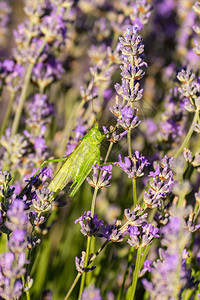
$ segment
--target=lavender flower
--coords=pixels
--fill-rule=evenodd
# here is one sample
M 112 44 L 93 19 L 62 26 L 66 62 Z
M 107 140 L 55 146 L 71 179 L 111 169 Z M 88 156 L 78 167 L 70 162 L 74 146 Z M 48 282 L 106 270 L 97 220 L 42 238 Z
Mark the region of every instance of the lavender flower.
M 56 48 L 58 48 L 64 45 L 66 37 L 66 26 L 64 18 L 65 9 L 61 8 L 62 9 L 58 10 L 56 5 L 52 10 L 51 14 L 44 17 L 42 21 L 43 21 L 41 25 L 41 31 L 44 35 L 48 43 L 53 43 Z
M 85 264 L 85 257 L 86 253 L 83 251 L 82 250 L 82 255 L 80 259 L 77 257 L 75 257 L 75 263 L 77 271 L 81 274 L 85 272 L 88 272 L 93 270 L 97 267 L 94 266 L 85 268 L 84 266 Z M 89 261 L 90 259 L 92 255 L 90 255 L 89 257 Z
M 109 141 L 115 143 L 119 141 L 126 135 L 127 135 L 127 131 L 126 130 L 120 133 L 118 133 L 118 128 L 115 128 L 115 131 L 114 129 L 111 125 L 110 128 L 103 126 L 102 127 L 105 135 L 108 140 Z
M 130 130 L 138 126 L 140 123 L 141 122 L 136 114 L 137 114 L 137 109 L 134 109 L 134 112 L 131 107 L 127 105 L 121 110 L 121 114 L 120 118 L 117 119 L 117 123 L 125 130 Z
M 116 163 L 123 171 L 127 173 L 128 177 L 131 178 L 135 179 L 135 178 L 143 176 L 144 174 L 143 172 L 144 168 L 150 164 L 146 158 L 142 154 L 140 155 L 138 151 L 135 151 L 133 156 L 131 158 L 127 157 L 123 158 L 125 162 L 122 161 L 122 156 L 120 153 L 118 157 L 118 162 Z
M 101 167 L 96 164 L 92 166 L 93 170 L 93 173 L 92 178 L 91 180 L 88 176 L 87 179 L 88 183 L 92 186 L 94 187 L 98 187 L 98 188 L 102 189 L 106 188 L 110 186 L 109 180 L 111 179 L 112 175 L 112 165 L 109 164 L 102 167 Z M 99 175 L 98 177 L 97 171 L 100 170 Z
M 137 35 L 137 27 L 128 27 L 127 31 L 123 38 L 119 38 L 121 47 L 119 48 L 122 52 L 123 57 L 124 61 L 124 65 L 122 67 L 122 72 L 121 74 L 123 79 L 121 89 L 117 88 L 118 94 L 122 96 L 126 100 L 131 102 L 135 101 L 140 100 L 141 96 L 142 90 L 139 90 L 139 80 L 144 76 L 144 72 L 140 68 L 143 66 L 147 66 L 143 59 L 144 46 L 143 46 L 141 37 Z M 120 92 L 122 88 L 122 93 Z M 136 84 L 133 82 L 137 82 Z
M 1 137 L 1 145 L 3 146 L 4 150 L 2 159 L 1 163 L 2 165 L 2 169 L 5 169 L 7 165 L 11 170 L 17 166 L 20 167 L 22 162 L 22 158 L 25 154 L 27 150 L 28 144 L 27 140 L 22 135 L 18 134 L 12 137 L 9 129 L 7 129 L 5 134 L 6 135 Z
M 147 260 L 146 260 L 143 265 L 143 268 L 142 269 L 139 273 L 139 277 L 142 277 L 147 271 L 150 272 L 152 271 L 152 266 L 151 268 L 152 262 L 153 261 Z
M 40 212 L 45 212 L 50 210 L 52 206 L 51 204 L 52 200 L 53 192 L 49 192 L 49 190 L 47 188 L 43 187 L 42 189 L 38 190 L 36 190 L 36 199 L 33 199 L 32 203 L 35 210 L 37 212 L 42 213 Z
M 152 177 L 152 181 L 149 182 L 150 186 L 150 187 L 147 193 L 145 190 L 144 197 L 144 201 L 148 207 L 152 208 L 155 207 L 160 207 L 162 203 L 161 199 L 162 200 L 164 200 L 170 192 L 173 185 L 173 172 L 171 171 L 171 167 L 173 159 L 173 158 L 169 159 L 166 155 L 161 161 L 161 165 L 156 165 L 155 170 L 155 172 L 150 172 L 149 177 Z
M 184 100 L 178 93 L 178 91 L 176 87 L 170 92 L 171 95 L 166 98 L 165 103 L 165 108 L 166 108 L 163 114 L 162 115 L 162 120 L 160 123 L 160 127 L 159 138 L 161 138 L 165 143 L 174 144 L 175 142 L 179 142 L 180 138 L 185 132 L 184 127 L 185 127 L 186 117 L 184 111 Z
M 51 119 L 49 118 L 55 113 L 53 104 L 48 102 L 48 99 L 46 95 L 35 94 L 34 96 L 28 104 L 27 107 L 27 112 L 29 116 L 29 117 L 26 121 L 26 122 L 30 128 L 31 126 L 35 131 L 37 135 L 38 137 L 39 135 L 39 131 L 44 134 L 46 129 L 44 126 L 49 123 Z
M 187 162 L 191 162 L 192 160 L 192 156 L 193 158 L 192 153 L 189 149 L 185 148 L 184 149 L 184 154 L 183 152 L 184 157 Z
M 137 0 L 132 4 L 133 8 L 133 11 L 130 16 L 130 18 L 133 24 L 134 25 L 138 26 L 138 30 L 140 31 L 144 26 L 144 25 L 148 23 L 148 19 L 150 18 L 151 14 L 152 7 L 150 3 L 148 1 L 144 0 Z
M 21 276 L 25 274 L 26 270 L 25 266 L 28 262 L 26 259 L 26 253 L 24 252 L 27 246 L 26 238 L 27 232 L 26 233 L 28 220 L 25 210 L 24 212 L 25 206 L 22 200 L 15 199 L 13 203 L 10 206 L 7 212 L 8 220 L 5 224 L 12 232 L 9 239 L 8 243 L 8 247 L 10 252 L 2 253 L 0 259 L 0 275 L 1 279 L 0 290 L 0 296 L 6 299 L 16 299 L 16 297 L 20 297 L 22 293 L 23 285 L 21 281 Z
M 171 297 L 178 297 L 185 288 L 195 286 L 190 272 L 186 267 L 185 260 L 185 254 L 183 259 L 182 256 L 182 252 L 190 237 L 189 233 L 184 232 L 184 220 L 180 217 L 171 217 L 169 223 L 162 228 L 161 232 L 164 236 L 162 240 L 162 245 L 167 247 L 166 251 L 160 249 L 160 259 L 153 263 L 153 267 L 151 272 L 152 276 L 152 282 L 149 282 L 145 279 L 142 281 L 145 288 L 150 292 L 150 296 L 159 299 L 163 299 Z
M 55 60 L 55 58 L 51 57 L 47 57 L 47 61 L 43 62 L 40 62 L 34 66 L 32 75 L 32 79 L 35 83 L 36 82 L 40 89 L 44 89 L 54 81 L 55 81 L 61 78 L 61 77 L 64 72 L 64 70 L 60 61 Z
M 126 221 L 129 225 L 134 226 L 140 226 L 145 222 L 147 217 L 147 213 L 144 213 L 143 209 L 138 205 L 137 205 L 135 209 L 132 211 L 129 210 L 131 209 L 125 209 L 124 212 L 124 217 Z
M 0 62 L 0 87 L 4 85 L 9 91 L 15 93 L 20 89 L 23 82 L 24 68 L 22 65 L 18 64 L 17 64 L 12 60 L 5 60 L 2 62 Z
M 11 8 L 8 2 L 6 1 L 1 1 L 1 5 L 0 18 L 0 26 L 1 30 L 0 39 L 0 44 L 3 45 L 5 43 L 6 39 L 6 34 L 8 30 L 8 28 L 7 27 L 10 20 Z
M 122 73 L 121 72 L 122 80 L 122 85 L 116 83 L 115 88 L 118 94 L 123 100 L 123 105 L 119 103 L 119 99 L 116 95 L 116 105 L 109 109 L 112 113 L 118 117 L 117 121 L 117 125 L 121 126 L 125 130 L 131 130 L 141 124 L 137 116 L 137 111 L 136 107 L 133 111 L 132 106 L 133 102 L 138 101 L 142 98 L 143 91 L 140 87 L 139 81 L 143 77 L 145 73 L 142 69 L 143 66 L 147 66 L 143 58 L 144 46 L 142 43 L 141 37 L 136 34 L 138 30 L 137 26 L 129 26 L 126 31 L 123 38 L 121 37 L 119 38 L 120 42 L 120 49 L 122 53 L 123 63 L 121 67 Z
M 99 236 L 104 238 L 109 241 L 116 242 L 122 242 L 124 237 L 124 232 L 118 228 L 117 227 L 116 225 L 106 225 L 101 228 L 101 234 L 100 232 Z
M 103 299 L 100 294 L 100 290 L 99 289 L 94 286 L 96 285 L 91 284 L 86 288 L 85 288 L 82 294 L 81 300 L 101 300 Z
M 98 235 L 103 225 L 103 221 L 102 220 L 98 220 L 98 216 L 96 213 L 93 218 L 92 216 L 91 218 L 91 212 L 89 211 L 86 213 L 85 211 L 84 213 L 79 219 L 75 220 L 75 225 L 78 221 L 81 226 L 81 231 L 83 235 L 92 236 L 92 235 L 94 236 Z
M 127 233 L 128 233 L 130 238 L 127 241 L 129 244 L 137 249 L 140 247 L 145 247 L 152 242 L 154 238 L 158 238 L 159 236 L 158 232 L 159 230 L 151 224 L 147 224 L 145 221 L 141 226 L 142 227 L 132 226 L 130 225 L 129 224 Z
M 190 112 L 194 112 L 197 110 L 199 110 L 199 99 L 198 94 L 199 96 L 200 87 L 199 83 L 194 81 L 195 77 L 195 75 L 191 70 L 187 69 L 188 70 L 182 70 L 182 71 L 178 73 L 177 77 L 180 82 L 181 82 L 181 86 L 178 90 L 181 94 L 182 95 L 187 98 L 185 102 L 185 109 Z

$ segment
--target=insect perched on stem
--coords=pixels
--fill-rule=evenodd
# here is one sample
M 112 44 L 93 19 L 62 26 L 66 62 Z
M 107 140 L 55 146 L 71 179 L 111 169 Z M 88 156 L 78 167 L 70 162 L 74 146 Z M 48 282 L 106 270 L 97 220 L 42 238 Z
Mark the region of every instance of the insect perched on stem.
M 95 125 L 80 141 L 75 148 L 71 154 L 66 158 L 50 160 L 45 161 L 40 167 L 32 179 L 35 177 L 44 166 L 46 164 L 50 162 L 66 161 L 64 163 L 61 167 L 51 181 L 48 187 L 49 191 L 54 193 L 53 194 L 51 201 L 53 201 L 60 191 L 63 190 L 66 185 L 72 180 L 73 182 L 71 186 L 72 190 L 70 194 L 70 198 L 74 196 L 84 181 L 89 174 L 91 170 L 91 166 L 95 164 L 100 164 L 100 151 L 99 147 L 101 143 L 105 137 L 99 130 L 97 125 Z

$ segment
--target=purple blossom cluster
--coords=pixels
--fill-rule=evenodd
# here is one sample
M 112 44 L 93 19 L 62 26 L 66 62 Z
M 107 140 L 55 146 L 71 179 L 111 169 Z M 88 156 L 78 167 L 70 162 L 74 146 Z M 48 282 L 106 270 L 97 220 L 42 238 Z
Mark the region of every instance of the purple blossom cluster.
M 3 299 L 16 299 L 16 297 L 20 297 L 22 295 L 23 287 L 23 283 L 21 277 L 25 275 L 26 271 L 26 266 L 29 262 L 27 261 L 25 252 L 27 245 L 27 229 L 28 219 L 27 215 L 25 211 L 25 206 L 22 200 L 18 199 L 15 199 L 8 209 L 7 214 L 8 220 L 5 224 L 9 231 L 8 235 L 9 237 L 7 245 L 8 245 L 9 252 L 1 253 L 0 262 L 0 275 L 1 279 L 0 290 L 0 294 Z
M 23 82 L 24 68 L 22 65 L 16 63 L 12 60 L 6 60 L 2 62 L 0 62 L 0 88 L 4 86 L 5 85 L 6 87 L 10 92 L 15 93 L 20 89 Z
M 114 164 L 116 164 L 127 174 L 129 178 L 135 179 L 144 175 L 144 171 L 143 173 L 144 168 L 148 166 L 150 164 L 146 158 L 141 153 L 140 155 L 138 151 L 135 151 L 134 155 L 131 158 L 127 157 L 124 158 L 124 163 L 122 160 L 122 156 L 120 153 L 118 157 L 118 162 Z
M 137 35 L 138 30 L 138 26 L 129 26 L 126 31 L 123 38 L 120 38 L 120 49 L 122 54 L 122 58 L 123 64 L 121 67 L 122 84 L 115 84 L 115 88 L 117 92 L 116 100 L 116 104 L 110 110 L 117 118 L 117 125 L 122 127 L 125 130 L 130 130 L 138 126 L 140 122 L 137 116 L 137 109 L 132 109 L 133 103 L 139 101 L 142 97 L 143 90 L 139 88 L 141 87 L 139 82 L 145 74 L 141 67 L 148 65 L 144 61 L 143 55 L 144 49 L 144 45 L 142 44 L 142 40 L 141 36 Z M 119 105 L 119 97 L 123 98 L 123 103 Z
M 180 215 L 176 217 L 171 216 L 168 224 L 163 227 L 161 231 L 163 238 L 161 242 L 163 247 L 167 249 L 161 248 L 159 252 L 160 258 L 156 261 L 153 264 L 151 272 L 152 276 L 152 282 L 149 282 L 145 279 L 143 279 L 143 284 L 150 293 L 151 297 L 156 297 L 156 299 L 162 299 L 168 297 L 176 297 L 180 295 L 184 289 L 195 287 L 197 283 L 192 276 L 190 268 L 187 265 L 187 259 L 189 256 L 189 254 L 185 248 L 187 244 L 191 237 L 189 232 L 184 231 L 184 220 Z
M 162 141 L 163 142 L 165 142 L 169 144 L 173 144 L 180 141 L 180 137 L 185 133 L 185 128 L 186 118 L 184 110 L 184 101 L 180 96 L 178 92 L 177 87 L 175 87 L 170 96 L 167 96 L 167 98 L 165 102 L 166 109 L 163 114 L 162 116 L 162 120 L 160 124 L 160 130 L 159 134 Z
M 137 226 L 131 226 L 129 225 L 128 229 L 128 233 L 130 237 L 127 242 L 133 247 L 134 247 L 137 249 L 140 247 L 145 247 L 151 243 L 153 239 L 154 238 L 158 238 L 159 236 L 158 232 L 159 230 L 151 224 L 148 224 L 145 222 L 141 225 L 140 230 L 139 230 Z
M 197 299 L 199 295 L 200 241 L 199 237 L 200 189 L 200 122 L 199 33 L 200 1 L 164 0 L 78 0 L 26 0 L 23 5 L 8 1 L 0 0 L 0 122 L 0 299 L 83 299 L 132 300 L 137 299 Z M 10 28 L 14 28 L 12 39 Z
M 108 164 L 104 166 L 101 167 L 96 164 L 92 166 L 93 170 L 93 173 L 92 178 L 91 180 L 88 176 L 87 179 L 88 183 L 93 187 L 97 187 L 101 189 L 102 189 L 106 188 L 110 186 L 110 182 L 109 182 L 112 176 L 112 165 Z M 99 169 L 99 173 L 98 175 L 98 171 Z
M 8 25 L 10 21 L 10 17 L 12 9 L 11 8 L 11 7 L 7 1 L 1 1 L 0 21 L 0 26 L 1 30 L 0 37 L 0 44 L 3 45 L 6 41 L 6 35 L 8 32 Z
M 155 171 L 150 172 L 148 176 L 152 180 L 150 181 L 149 182 L 150 187 L 144 194 L 144 201 L 147 206 L 147 207 L 151 208 L 158 207 L 156 208 L 163 206 L 163 202 L 166 198 L 166 197 L 171 191 L 174 182 L 173 177 L 173 173 L 171 169 L 173 158 L 167 158 L 167 156 L 165 156 L 161 161 L 161 165 L 157 164 L 156 163 L 155 170 Z

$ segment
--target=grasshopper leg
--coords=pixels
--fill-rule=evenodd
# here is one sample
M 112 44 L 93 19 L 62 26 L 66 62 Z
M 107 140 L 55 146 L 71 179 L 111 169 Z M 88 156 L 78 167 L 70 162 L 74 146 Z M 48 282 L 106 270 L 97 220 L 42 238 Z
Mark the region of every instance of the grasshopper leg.
M 19 196 L 21 196 L 19 197 L 23 196 L 24 193 L 29 185 L 31 184 L 33 180 L 44 166 L 49 163 L 52 162 L 57 162 L 66 160 L 66 158 L 58 158 L 60 159 L 56 159 L 46 160 L 44 161 L 36 172 L 26 185 L 21 192 Z
M 89 174 L 91 171 L 91 170 L 90 168 L 86 175 L 81 178 L 76 182 L 74 182 L 71 186 L 72 188 L 74 184 L 75 186 L 69 196 L 72 197 L 74 196 L 82 184 L 85 179 Z

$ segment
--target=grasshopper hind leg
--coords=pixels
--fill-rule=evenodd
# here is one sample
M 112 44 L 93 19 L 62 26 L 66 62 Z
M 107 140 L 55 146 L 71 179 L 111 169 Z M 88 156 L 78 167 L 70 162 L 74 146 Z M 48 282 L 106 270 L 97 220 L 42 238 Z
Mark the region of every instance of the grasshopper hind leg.
M 84 168 L 77 176 L 77 178 L 76 178 L 71 186 L 73 189 L 70 194 L 69 196 L 72 197 L 74 196 L 84 181 L 91 171 L 92 170 L 91 167 L 92 165 L 99 162 L 100 160 L 99 161 L 98 157 L 91 157 L 90 161 L 89 159 L 88 161 Z M 73 187 L 74 185 L 74 189 Z
M 88 176 L 91 171 L 91 170 L 90 168 L 86 175 L 81 178 L 77 181 L 74 181 L 72 185 L 71 184 L 71 189 L 74 185 L 74 187 L 69 196 L 72 197 L 74 196 L 84 181 L 87 176 Z

